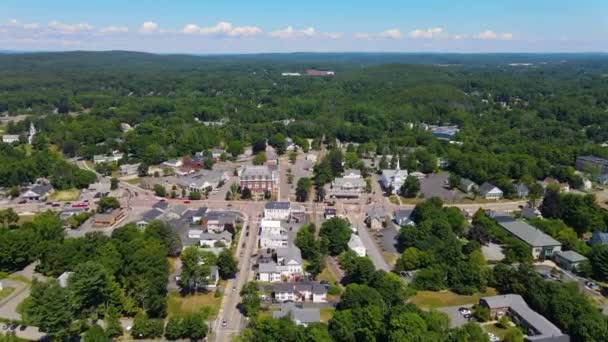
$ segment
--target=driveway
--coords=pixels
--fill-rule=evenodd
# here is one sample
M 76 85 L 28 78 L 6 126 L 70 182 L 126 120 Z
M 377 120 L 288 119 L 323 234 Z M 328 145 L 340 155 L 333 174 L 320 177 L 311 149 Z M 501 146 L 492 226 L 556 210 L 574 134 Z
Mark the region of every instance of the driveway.
M 471 305 L 464 305 L 460 306 L 455 306 L 438 308 L 437 310 L 445 313 L 449 316 L 450 320 L 450 328 L 456 328 L 461 326 L 469 322 L 458 310 L 461 307 L 471 308 L 473 306 Z

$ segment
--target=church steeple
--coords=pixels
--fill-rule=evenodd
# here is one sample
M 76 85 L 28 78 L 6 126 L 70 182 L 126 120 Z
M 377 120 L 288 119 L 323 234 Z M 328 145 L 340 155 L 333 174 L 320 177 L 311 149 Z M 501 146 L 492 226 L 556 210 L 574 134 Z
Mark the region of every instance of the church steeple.
M 396 170 L 400 170 L 400 159 L 398 155 L 397 157 Z

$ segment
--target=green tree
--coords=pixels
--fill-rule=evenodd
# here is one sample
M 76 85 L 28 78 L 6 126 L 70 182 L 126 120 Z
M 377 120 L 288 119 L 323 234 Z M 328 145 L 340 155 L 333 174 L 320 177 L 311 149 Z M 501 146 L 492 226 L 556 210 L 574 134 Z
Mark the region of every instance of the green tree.
M 247 282 L 244 286 L 240 293 L 241 297 L 241 306 L 245 315 L 249 317 L 255 317 L 260 309 L 261 305 L 261 301 L 258 289 L 258 286 L 256 282 Z
M 264 152 L 260 152 L 255 155 L 252 162 L 254 166 L 255 165 L 263 165 L 266 163 L 267 159 L 266 155 Z
M 315 228 L 313 224 L 301 227 L 298 231 L 295 240 L 295 244 L 301 251 L 302 257 L 306 259 L 311 259 L 314 255 L 318 253 L 318 243 L 315 238 L 315 233 L 314 235 Z
M 399 190 L 400 195 L 407 198 L 415 198 L 420 190 L 420 183 L 417 177 L 412 176 L 408 176 L 404 182 Z
M 120 208 L 120 204 L 117 198 L 113 197 L 102 197 L 99 199 L 98 206 L 98 212 L 101 213 L 107 212 L 114 209 Z
M 11 225 L 17 223 L 19 220 L 19 215 L 15 212 L 13 208 L 7 208 L 9 209 L 0 210 L 0 224 L 1 222 L 3 228 L 7 228 Z
M 517 328 L 512 327 L 507 330 L 507 331 L 503 337 L 502 341 L 505 342 L 523 342 L 524 338 L 523 334 L 521 330 Z
M 219 274 L 222 279 L 226 279 L 234 277 L 237 271 L 237 262 L 233 256 L 230 249 L 224 249 L 219 255 L 217 261 L 217 265 L 219 269 Z
M 110 181 L 110 188 L 111 190 L 115 190 L 118 189 L 119 182 L 117 178 L 116 177 L 112 177 Z
M 200 200 L 202 197 L 201 192 L 199 191 L 190 191 L 188 197 L 191 200 Z
M 149 168 L 148 164 L 144 163 L 140 163 L 140 164 L 137 169 L 138 175 L 140 177 L 144 177 L 148 176 Z
M 299 202 L 307 202 L 310 194 L 310 190 L 312 186 L 312 183 L 310 179 L 305 177 L 303 177 L 298 180 L 296 188 L 296 200 Z
M 450 173 L 448 177 L 448 184 L 450 188 L 454 189 L 459 187 L 461 180 L 460 176 L 454 173 Z
M 340 218 L 335 217 L 328 220 L 323 223 L 320 230 L 319 236 L 327 242 L 327 248 L 328 252 L 332 255 L 338 255 L 344 251 L 348 249 L 348 242 L 350 239 L 351 231 L 346 221 Z
M 242 142 L 237 140 L 236 140 L 229 142 L 227 151 L 234 157 L 244 153 L 244 147 Z
M 159 184 L 154 184 L 153 189 L 156 196 L 161 197 L 166 197 L 166 189 L 163 185 Z
M 34 281 L 31 288 L 31 294 L 24 308 L 24 312 L 32 324 L 49 333 L 53 339 L 60 340 L 69 339 L 72 334 L 70 327 L 74 318 L 70 305 L 66 305 L 69 301 L 69 294 L 67 289 L 60 287 L 58 283 L 53 281 L 45 283 Z

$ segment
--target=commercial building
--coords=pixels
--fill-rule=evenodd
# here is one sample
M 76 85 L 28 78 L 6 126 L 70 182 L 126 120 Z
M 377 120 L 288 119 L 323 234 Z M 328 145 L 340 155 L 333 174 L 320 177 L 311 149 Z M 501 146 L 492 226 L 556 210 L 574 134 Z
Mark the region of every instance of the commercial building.
M 248 188 L 252 193 L 259 194 L 266 192 L 275 193 L 278 189 L 278 174 L 275 168 L 272 168 L 266 165 L 260 165 L 258 166 L 242 166 L 238 171 L 238 175 L 240 179 L 240 183 L 241 189 Z
M 523 221 L 514 219 L 512 216 L 500 213 L 491 213 L 490 216 L 494 218 L 498 224 L 510 234 L 527 244 L 531 249 L 533 259 L 538 260 L 551 259 L 555 253 L 561 251 L 561 243 L 545 233 Z
M 291 210 L 291 202 L 266 202 L 264 209 L 264 218 L 268 220 L 287 220 L 290 218 Z

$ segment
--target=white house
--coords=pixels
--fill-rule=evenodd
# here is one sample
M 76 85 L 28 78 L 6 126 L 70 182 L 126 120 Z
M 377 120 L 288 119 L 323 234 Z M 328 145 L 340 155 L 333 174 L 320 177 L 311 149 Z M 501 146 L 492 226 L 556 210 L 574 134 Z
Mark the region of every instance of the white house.
M 163 166 L 165 166 L 173 168 L 178 168 L 182 166 L 183 166 L 183 162 L 181 158 L 180 159 L 176 159 L 168 160 L 162 163 Z
M 282 266 L 281 270 L 283 274 L 289 277 L 303 273 L 303 264 L 300 249 L 294 245 L 290 245 L 285 248 L 278 248 L 276 254 L 277 252 L 277 265 Z
M 366 255 L 366 249 L 363 244 L 360 237 L 358 235 L 352 234 L 351 233 L 351 237 L 348 243 L 348 245 L 349 249 L 355 252 L 358 256 L 363 257 Z
M 499 188 L 492 184 L 487 182 L 485 182 L 480 186 L 479 191 L 481 197 L 485 199 L 491 199 L 495 200 L 500 199 L 503 197 L 503 191 Z
M 356 169 L 348 169 L 344 171 L 344 174 L 342 178 L 351 179 L 357 179 L 362 178 L 360 170 Z
M 290 202 L 266 202 L 264 210 L 264 218 L 267 220 L 288 220 L 290 216 L 291 212 L 291 206 Z
M 2 138 L 2 142 L 5 143 L 11 144 L 17 142 L 19 142 L 19 135 L 15 135 L 10 134 L 6 135 L 3 135 Z
M 232 234 L 226 231 L 219 233 L 204 233 L 199 236 L 200 242 L 200 246 L 209 247 L 216 247 L 216 244 L 222 244 L 226 247 L 230 246 L 232 242 Z
M 69 271 L 65 271 L 67 272 L 63 272 L 57 279 L 58 279 L 59 286 L 63 288 L 66 288 L 68 284 L 68 281 L 73 272 Z
M 401 170 L 400 168 L 399 159 L 397 162 L 396 169 L 386 169 L 382 170 L 381 179 L 380 177 L 380 182 L 385 190 L 391 194 L 398 193 L 401 187 L 405 181 L 408 175 L 407 170 Z
M 111 155 L 94 155 L 93 160 L 94 164 L 117 162 L 123 158 L 124 154 L 117 151 L 113 151 Z
M 288 240 L 288 236 L 287 232 L 281 225 L 281 221 L 275 220 L 269 220 L 263 219 L 261 223 L 260 242 L 260 248 L 264 249 L 266 248 L 270 248 L 274 249 L 283 247 L 287 247 Z

